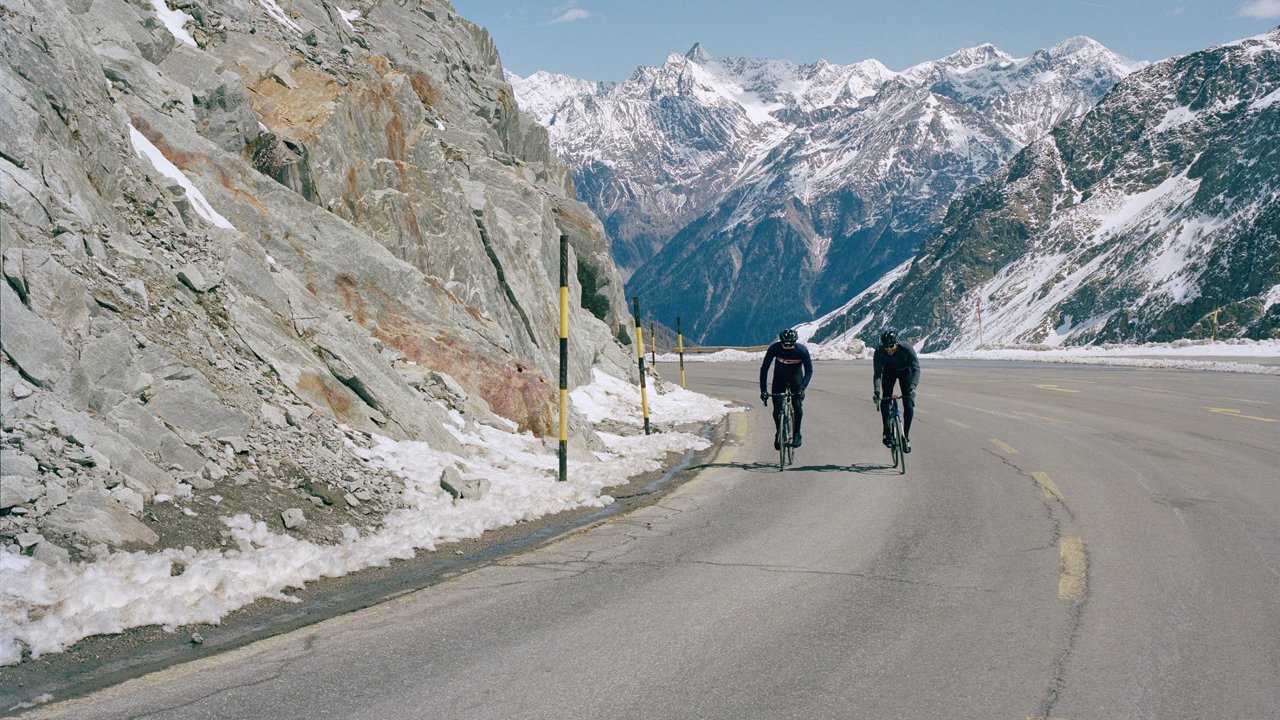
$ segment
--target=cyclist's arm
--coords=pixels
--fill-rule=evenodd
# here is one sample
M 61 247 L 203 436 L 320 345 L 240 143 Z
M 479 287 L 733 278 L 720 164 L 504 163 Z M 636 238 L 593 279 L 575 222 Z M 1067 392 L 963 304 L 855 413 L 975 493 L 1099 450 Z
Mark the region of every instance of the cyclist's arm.
M 884 355 L 878 347 L 873 353 L 873 390 L 878 393 L 880 389 L 884 363 Z
M 800 386 L 802 391 L 807 388 L 811 380 L 813 372 L 813 366 L 810 354 L 807 347 L 797 344 L 797 348 L 801 350 L 802 356 L 802 366 L 805 373 Z
M 921 371 L 917 354 L 912 348 L 909 358 L 909 388 L 914 391 L 919 381 Z

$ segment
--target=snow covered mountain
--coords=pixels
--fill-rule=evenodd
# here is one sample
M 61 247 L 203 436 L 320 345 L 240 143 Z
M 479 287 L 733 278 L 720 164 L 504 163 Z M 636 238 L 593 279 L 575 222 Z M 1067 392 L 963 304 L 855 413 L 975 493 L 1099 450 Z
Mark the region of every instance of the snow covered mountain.
M 832 309 L 909 256 L 940 220 L 950 199 L 975 185 L 1056 123 L 1089 110 L 1120 78 L 1139 67 L 1087 38 L 1074 38 L 1025 58 L 1014 58 L 988 44 L 895 73 L 873 60 L 843 67 L 826 63 L 798 66 L 784 61 L 710 57 L 699 45 L 656 68 L 641 68 L 622 85 L 594 84 L 541 74 L 512 81 L 518 100 L 548 127 L 553 149 L 569 163 L 579 196 L 604 220 L 616 261 L 629 280 L 627 293 L 641 296 L 655 316 L 669 322 L 679 312 L 694 342 L 746 345 L 769 337 L 777 329 Z
M 547 126 L 555 153 L 569 161 L 579 196 L 603 219 L 617 264 L 625 277 L 653 256 L 678 229 L 714 205 L 737 182 L 744 167 L 756 161 L 791 132 L 795 118 L 838 102 L 855 102 L 878 88 L 893 73 L 875 60 L 844 67 L 821 62 L 801 68 L 787 61 L 736 58 L 714 59 L 697 44 L 684 55 L 672 54 L 661 68 L 641 67 L 623 84 L 599 83 L 543 72 L 524 78 L 508 75 L 521 107 Z
M 942 227 L 925 241 L 918 254 L 844 306 L 810 327 L 814 341 L 871 336 L 890 325 L 927 350 L 973 348 L 982 342 L 1074 345 L 1100 342 L 1136 342 L 1219 336 L 1270 338 L 1280 333 L 1280 77 L 1280 31 L 1276 31 L 1162 62 L 1127 77 L 1093 111 L 1057 126 L 1052 134 L 1027 147 L 995 175 L 952 205 Z

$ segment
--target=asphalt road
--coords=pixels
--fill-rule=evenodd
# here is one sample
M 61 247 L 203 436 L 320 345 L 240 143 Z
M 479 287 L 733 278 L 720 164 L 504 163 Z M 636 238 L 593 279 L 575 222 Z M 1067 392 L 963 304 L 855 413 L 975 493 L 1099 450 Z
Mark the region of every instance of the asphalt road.
M 1280 387 L 1275 376 L 1122 368 L 954 361 L 926 363 L 906 475 L 888 469 L 866 362 L 819 363 L 806 403 L 804 439 L 793 469 L 777 472 L 769 411 L 758 406 L 754 364 L 689 364 L 690 387 L 753 406 L 729 419 L 730 439 L 716 458 L 657 504 L 378 606 L 116 686 L 81 699 L 35 708 L 28 717 L 109 718 L 689 718 L 1274 718 L 1280 716 Z

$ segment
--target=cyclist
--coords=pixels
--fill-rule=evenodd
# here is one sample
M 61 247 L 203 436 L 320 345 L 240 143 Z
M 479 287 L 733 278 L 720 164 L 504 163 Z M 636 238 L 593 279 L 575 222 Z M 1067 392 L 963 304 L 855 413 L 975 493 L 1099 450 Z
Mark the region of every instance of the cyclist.
M 892 391 L 896 380 L 903 400 L 903 427 L 904 443 L 903 452 L 910 453 L 909 437 L 913 417 L 916 388 L 920 377 L 920 368 L 917 354 L 912 346 L 898 341 L 897 333 L 893 330 L 885 330 L 880 337 L 880 343 L 873 355 L 873 402 L 879 407 L 882 419 L 883 442 L 887 447 L 892 445 L 889 422 Z
M 797 343 L 798 333 L 793 329 L 785 329 L 779 333 L 779 340 L 771 344 L 766 353 L 760 371 L 759 382 L 761 401 L 768 405 L 769 395 L 765 390 L 770 365 L 776 360 L 771 389 L 772 394 L 780 394 L 787 388 L 791 389 L 795 423 L 795 434 L 790 446 L 801 447 L 802 403 L 805 391 L 812 377 L 813 369 L 810 353 L 804 345 Z M 780 448 L 779 432 L 782 408 L 776 401 L 773 408 L 773 417 L 775 424 L 775 450 Z

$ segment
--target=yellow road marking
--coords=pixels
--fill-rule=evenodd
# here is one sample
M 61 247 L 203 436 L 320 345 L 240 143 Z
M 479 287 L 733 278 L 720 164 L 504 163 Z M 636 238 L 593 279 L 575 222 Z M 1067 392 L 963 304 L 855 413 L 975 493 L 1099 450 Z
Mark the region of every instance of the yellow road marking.
M 1017 454 L 1018 450 L 998 439 L 994 438 L 990 438 L 989 441 L 1008 454 Z
M 1268 418 L 1248 415 L 1244 415 L 1239 409 L 1229 408 L 1224 408 L 1204 407 L 1209 412 L 1235 417 L 1263 422 L 1280 422 L 1280 419 Z
M 1167 394 L 1176 394 L 1174 391 L 1166 389 L 1142 386 L 1131 386 L 1135 389 L 1152 392 Z
M 1060 540 L 1060 564 L 1061 568 L 1058 589 L 1058 595 L 1060 599 L 1074 601 L 1079 599 L 1084 593 L 1086 586 L 1087 563 L 1082 539 L 1078 537 L 1065 537 Z
M 1269 405 L 1271 402 L 1252 399 L 1236 398 L 1228 397 L 1226 398 L 1222 398 L 1234 402 L 1249 404 L 1264 405 Z
M 1079 393 L 1080 391 L 1072 389 L 1061 388 L 1054 384 L 1049 384 L 1039 383 L 1034 385 L 1035 387 L 1048 390 L 1067 393 Z
M 972 426 L 971 426 L 959 421 L 951 419 L 949 419 L 946 421 L 958 427 L 965 429 L 972 429 Z
M 1022 411 L 1015 411 L 1012 413 L 1016 416 L 1023 416 L 1041 420 L 1056 424 L 1070 424 L 1068 421 L 1064 420 Z
M 1047 499 L 1056 500 L 1060 502 L 1064 502 L 1064 498 L 1054 482 L 1046 472 L 1037 471 L 1032 473 L 1032 477 Z
M 726 442 L 722 444 L 720 453 L 716 457 L 716 461 L 727 463 L 731 461 L 736 454 L 739 447 L 744 446 L 745 440 L 746 412 L 742 413 L 737 413 L 731 434 L 736 442 L 732 443 Z

